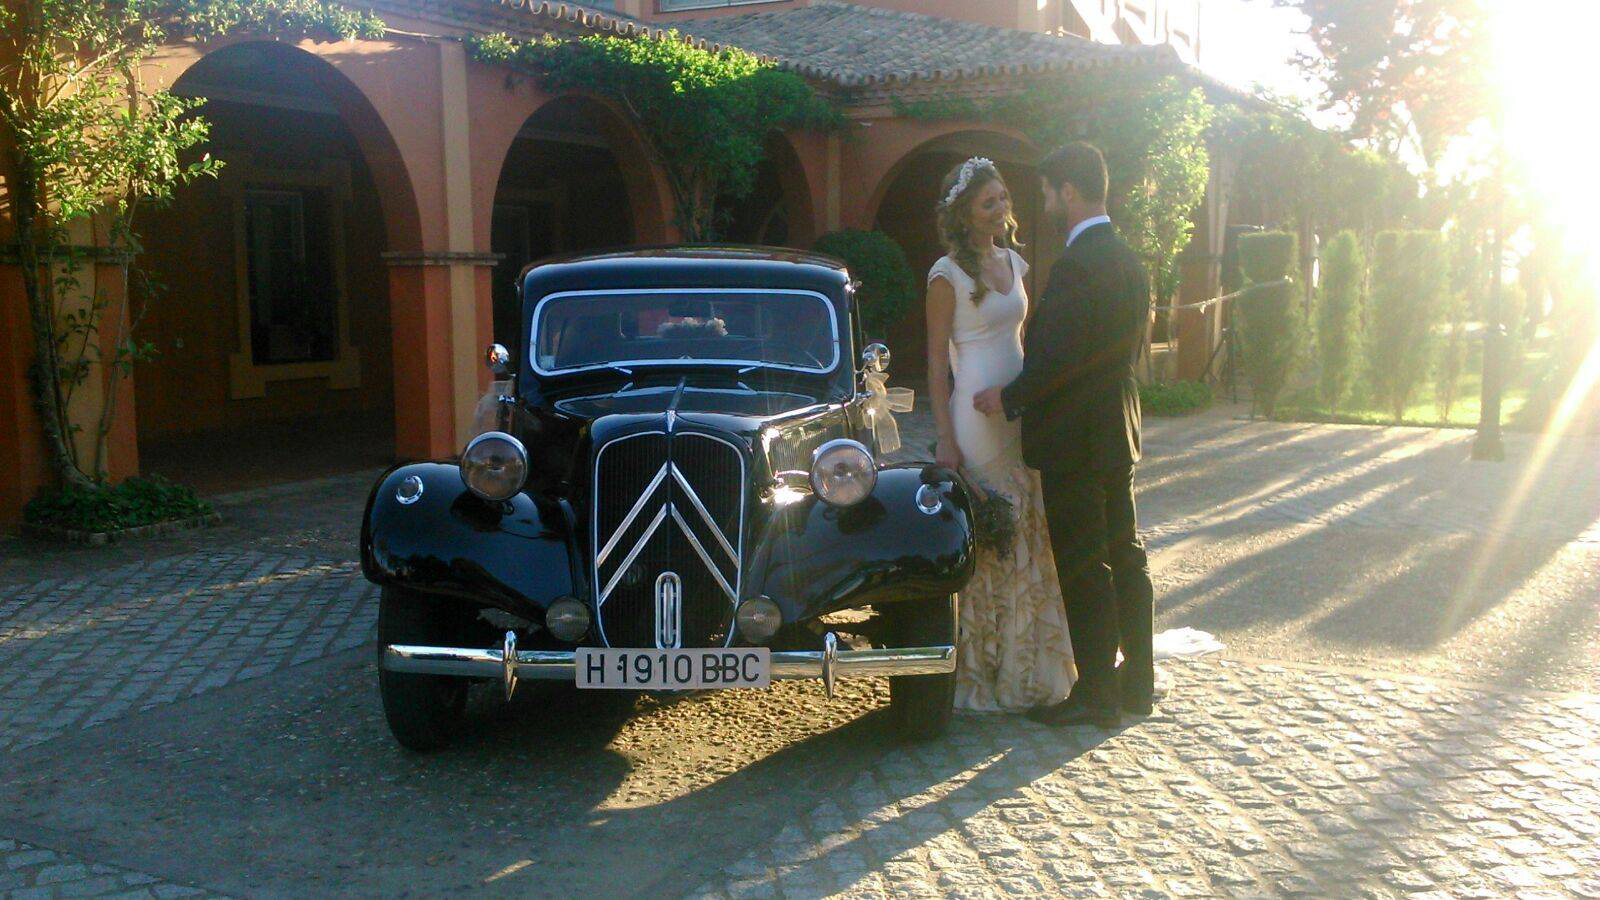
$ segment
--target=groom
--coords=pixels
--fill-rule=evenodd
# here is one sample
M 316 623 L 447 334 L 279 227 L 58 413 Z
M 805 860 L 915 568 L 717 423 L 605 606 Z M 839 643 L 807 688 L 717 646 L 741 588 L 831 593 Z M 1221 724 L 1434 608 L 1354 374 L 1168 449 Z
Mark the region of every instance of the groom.
M 980 412 L 1021 418 L 1024 461 L 1041 472 L 1046 514 L 1079 677 L 1067 700 L 1031 711 L 1029 716 L 1052 725 L 1092 724 L 1109 729 L 1120 725 L 1121 713 L 1150 714 L 1153 700 L 1153 593 L 1145 551 L 1138 536 L 1132 483 L 1134 466 L 1140 458 L 1140 410 L 1135 370 L 1148 325 L 1150 309 L 1148 277 L 1137 255 L 1119 238 L 1106 212 L 1107 172 L 1100 150 L 1081 141 L 1058 148 L 1039 164 L 1046 216 L 1066 232 L 1066 248 L 1054 267 L 1026 335 L 1024 370 L 1009 385 L 980 392 L 972 401 Z M 1125 662 L 1114 665 L 1119 645 Z

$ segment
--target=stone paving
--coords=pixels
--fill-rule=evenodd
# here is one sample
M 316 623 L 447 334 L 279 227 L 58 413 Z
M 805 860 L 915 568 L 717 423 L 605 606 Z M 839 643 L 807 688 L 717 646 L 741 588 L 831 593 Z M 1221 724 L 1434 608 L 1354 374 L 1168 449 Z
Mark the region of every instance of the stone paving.
M 87 727 L 361 645 L 371 638 L 376 619 L 375 587 L 361 578 L 358 564 L 239 551 L 181 556 L 116 567 L 74 578 L 23 583 L 0 595 L 0 753 L 48 741 L 68 728 Z
M 1016 717 L 961 716 L 946 740 L 890 753 L 700 891 L 713 896 L 982 896 L 1014 893 L 1161 895 L 1600 896 L 1600 695 L 1592 688 L 1561 694 L 1238 658 L 1164 663 L 1175 687 L 1154 716 L 1112 734 L 1090 729 L 1050 730 Z M 372 636 L 375 592 L 347 557 L 215 541 L 165 557 L 37 575 L 9 560 L 0 582 L 0 754 L 7 754 L 365 644 Z M 1600 529 L 1600 446 L 1581 440 L 1546 449 L 1510 435 L 1519 462 L 1494 469 L 1466 461 L 1467 433 L 1246 423 L 1216 416 L 1152 424 L 1141 480 L 1141 519 L 1155 555 L 1235 535 L 1289 528 L 1341 534 L 1356 531 L 1532 542 L 1578 554 L 1577 589 L 1592 607 Z M 49 847 L 51 841 L 6 839 L 0 810 L 0 896 L 174 896 L 197 890 Z M 930 441 L 928 417 L 913 414 L 903 425 L 909 450 Z
M 1154 715 L 1111 734 L 1094 728 L 1048 729 L 1016 716 L 960 716 L 948 739 L 886 756 L 840 795 L 832 796 L 700 891 L 711 897 L 963 897 L 1060 894 L 1071 896 L 1253 896 L 1257 895 L 1523 897 L 1600 894 L 1600 696 L 1502 696 L 1415 679 L 1382 678 L 1223 660 L 1164 662 L 1176 685 Z
M 18 900 L 37 898 L 68 897 L 157 898 L 216 897 L 220 895 L 196 887 L 166 882 L 149 875 L 113 866 L 88 862 L 72 855 L 18 841 L 0 839 L 0 853 L 6 864 L 0 871 L 0 895 Z

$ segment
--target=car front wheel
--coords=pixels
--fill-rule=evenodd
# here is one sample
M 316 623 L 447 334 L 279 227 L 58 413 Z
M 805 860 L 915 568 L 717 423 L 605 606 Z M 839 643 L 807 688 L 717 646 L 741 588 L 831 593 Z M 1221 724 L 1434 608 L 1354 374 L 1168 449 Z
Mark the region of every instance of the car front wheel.
M 944 733 L 952 716 L 956 679 L 956 673 L 947 674 L 895 676 L 890 678 L 890 712 L 896 734 L 906 740 L 920 741 L 935 738 Z M 957 628 L 957 599 L 952 596 L 922 601 L 904 601 L 888 605 L 883 612 L 890 620 L 889 647 L 912 647 L 946 645 L 954 642 Z
M 404 748 L 421 752 L 436 750 L 446 746 L 457 732 L 464 717 L 469 679 L 461 677 L 395 672 L 379 668 L 379 687 L 386 719 L 393 736 Z M 451 645 L 461 634 L 462 613 L 451 601 L 419 594 L 394 587 L 385 587 L 382 592 L 377 626 L 379 649 L 388 644 Z

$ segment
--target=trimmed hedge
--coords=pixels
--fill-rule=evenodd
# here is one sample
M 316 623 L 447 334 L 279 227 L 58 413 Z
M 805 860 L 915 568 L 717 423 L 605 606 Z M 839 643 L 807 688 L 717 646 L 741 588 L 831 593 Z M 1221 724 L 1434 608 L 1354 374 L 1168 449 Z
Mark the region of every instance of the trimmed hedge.
M 1336 234 L 1326 250 L 1317 313 L 1317 341 L 1320 358 L 1320 398 L 1335 412 L 1350 388 L 1360 351 L 1362 311 L 1362 284 L 1366 262 L 1357 235 L 1347 229 Z
M 916 281 L 903 249 L 884 232 L 875 230 L 843 229 L 820 236 L 812 247 L 815 251 L 840 258 L 846 263 L 852 278 L 860 281 L 857 299 L 864 332 L 869 340 L 885 338 L 888 328 L 905 316 L 917 299 Z
M 70 486 L 48 489 L 32 499 L 24 508 L 24 521 L 29 524 L 87 532 L 107 532 L 212 515 L 212 504 L 198 497 L 190 487 L 153 475 L 130 478 L 115 486 L 98 486 L 92 489 Z
M 1296 300 L 1293 282 L 1270 283 L 1291 277 L 1298 264 L 1296 235 L 1279 231 L 1242 235 L 1237 246 L 1247 289 L 1254 288 L 1235 301 L 1243 369 L 1251 388 L 1253 405 L 1270 418 L 1274 415 L 1278 398 L 1299 358 L 1304 328 L 1301 306 Z
M 1435 231 L 1386 231 L 1377 236 L 1373 261 L 1368 350 L 1368 374 L 1376 398 L 1393 412 L 1395 422 L 1401 420 L 1415 390 L 1425 380 L 1432 359 L 1433 327 L 1442 316 L 1448 275 L 1443 237 Z

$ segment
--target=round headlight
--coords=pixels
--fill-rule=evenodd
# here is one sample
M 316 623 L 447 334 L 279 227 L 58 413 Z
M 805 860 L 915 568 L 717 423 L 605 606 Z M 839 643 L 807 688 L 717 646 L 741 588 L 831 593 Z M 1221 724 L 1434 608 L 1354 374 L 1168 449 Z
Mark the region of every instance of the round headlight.
M 528 457 L 525 448 L 516 438 L 502 432 L 485 432 L 469 442 L 462 454 L 460 467 L 464 483 L 469 490 L 486 500 L 505 501 L 522 489 L 528 470 Z
M 850 439 L 836 439 L 822 444 L 814 453 L 810 479 L 813 490 L 820 499 L 833 506 L 850 506 L 865 500 L 872 492 L 876 484 L 877 472 L 874 459 L 865 446 Z
M 737 609 L 736 618 L 739 634 L 753 643 L 764 643 L 774 635 L 782 624 L 781 611 L 775 602 L 765 597 L 756 597 L 745 600 Z
M 588 632 L 591 620 L 588 607 L 574 598 L 563 598 L 552 603 L 546 611 L 545 620 L 546 627 L 555 638 L 566 642 L 577 642 Z

